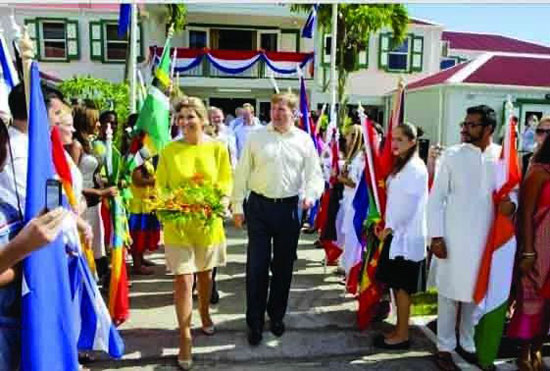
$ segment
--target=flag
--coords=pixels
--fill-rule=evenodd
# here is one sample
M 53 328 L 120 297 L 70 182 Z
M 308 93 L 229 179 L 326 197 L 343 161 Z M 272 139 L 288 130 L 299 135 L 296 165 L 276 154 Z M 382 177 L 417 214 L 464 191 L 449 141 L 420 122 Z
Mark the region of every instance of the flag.
M 316 25 L 317 13 L 319 5 L 315 4 L 316 5 L 313 5 L 311 9 L 307 19 L 302 29 L 301 37 L 306 38 L 312 39 Z
M 404 122 L 405 92 L 405 88 L 400 84 L 394 96 L 394 103 L 390 118 L 389 123 L 379 161 L 379 178 L 384 181 L 390 174 L 393 168 L 394 158 L 391 148 L 392 132 L 395 127 Z M 382 214 L 385 212 L 385 202 L 380 205 Z
M 79 369 L 76 342 L 77 344 L 73 312 L 71 301 L 66 251 L 62 238 L 58 238 L 44 248 L 33 253 L 23 261 L 23 283 L 21 335 L 21 365 L 23 370 L 75 370 Z M 54 178 L 54 169 L 49 131 L 49 123 L 40 84 L 39 72 L 37 63 L 33 62 L 30 69 L 30 91 L 28 123 L 29 148 L 26 203 L 25 208 L 25 221 L 27 222 L 38 215 L 45 208 L 45 187 L 47 179 Z
M 54 126 L 51 131 L 51 135 L 50 135 L 52 146 L 52 158 L 56 172 L 61 182 L 69 203 L 73 210 L 77 210 L 78 206 L 76 198 L 73 190 L 72 177 L 69 165 L 65 155 L 65 150 L 62 143 L 58 127 Z
M 474 312 L 476 353 L 481 366 L 488 366 L 492 365 L 497 356 L 500 343 L 503 333 L 512 278 L 516 245 L 514 224 L 511 219 L 497 212 L 498 205 L 502 200 L 509 196 L 510 192 L 520 184 L 521 176 L 516 145 L 516 122 L 510 117 L 500 158 L 497 167 L 497 181 L 500 186 L 493 196 L 495 215 L 487 240 L 479 271 L 473 298 L 477 306 Z
M 136 124 L 136 132 L 142 131 L 146 134 L 143 140 L 143 144 L 148 150 L 151 156 L 158 154 L 171 139 L 170 134 L 170 123 L 169 119 L 170 109 L 169 99 L 164 92 L 170 84 L 170 37 L 168 37 L 163 52 L 160 62 L 155 71 L 155 77 L 158 87 L 154 83 L 150 86 L 148 95 L 139 114 Z
M 364 119 L 363 133 L 365 137 L 365 166 L 363 179 L 361 181 L 364 183 L 362 192 L 366 192 L 367 194 L 360 195 L 358 199 L 353 201 L 362 202 L 367 206 L 363 209 L 358 208 L 360 212 L 356 214 L 357 220 L 354 219 L 354 225 L 359 223 L 361 219 L 365 216 L 362 222 L 367 230 L 360 271 L 358 281 L 358 308 L 357 317 L 359 329 L 363 330 L 368 327 L 375 313 L 377 305 L 383 293 L 383 287 L 375 278 L 377 268 L 383 245 L 383 241 L 379 241 L 374 234 L 374 226 L 381 221 L 380 204 L 386 200 L 383 196 L 385 190 L 380 185 L 381 181 L 378 174 L 379 170 L 378 162 L 379 158 L 378 150 L 375 144 L 375 131 L 371 120 Z M 368 196 L 368 202 L 364 199 Z
M 123 39 L 126 35 L 128 31 L 131 21 L 131 4 L 120 4 L 119 16 L 118 27 L 118 37 Z
M 15 70 L 11 56 L 5 40 L 2 33 L 0 36 L 0 63 L 1 71 L 0 82 L 0 110 L 8 113 L 10 112 L 8 103 L 8 99 L 9 93 L 13 87 L 19 83 L 18 75 Z
M 308 133 L 311 138 L 316 149 L 319 155 L 321 152 L 321 147 L 316 135 L 317 131 L 310 115 L 309 105 L 307 95 L 304 76 L 300 75 L 300 117 L 301 125 L 302 129 Z

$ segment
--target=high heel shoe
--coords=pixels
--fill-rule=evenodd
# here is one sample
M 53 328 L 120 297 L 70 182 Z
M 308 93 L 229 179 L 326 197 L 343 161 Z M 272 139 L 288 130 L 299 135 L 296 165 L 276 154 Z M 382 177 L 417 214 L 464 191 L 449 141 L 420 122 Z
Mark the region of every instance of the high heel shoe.
M 206 335 L 209 336 L 211 336 L 215 334 L 215 326 L 213 325 L 209 325 L 211 326 L 201 327 L 201 332 Z
M 193 362 L 192 359 L 187 360 L 183 360 L 179 359 L 177 360 L 179 368 L 185 371 L 191 370 L 193 366 Z

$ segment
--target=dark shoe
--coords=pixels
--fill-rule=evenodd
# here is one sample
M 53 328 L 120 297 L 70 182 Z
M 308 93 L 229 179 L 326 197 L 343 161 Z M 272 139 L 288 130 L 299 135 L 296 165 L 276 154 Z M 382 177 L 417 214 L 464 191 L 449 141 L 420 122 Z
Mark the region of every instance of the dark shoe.
M 283 322 L 284 321 L 275 321 L 270 323 L 270 330 L 275 336 L 279 337 L 283 335 L 285 331 L 285 326 Z
M 210 301 L 211 304 L 217 304 L 219 301 L 219 294 L 217 290 L 212 290 Z
M 262 338 L 262 334 L 261 330 L 257 329 L 252 329 L 250 326 L 248 329 L 248 336 L 247 334 L 249 344 L 252 346 L 256 346 L 261 342 Z
M 457 354 L 461 356 L 465 361 L 471 364 L 477 365 L 478 363 L 478 358 L 476 354 L 471 352 L 466 351 L 462 346 L 458 345 L 456 349 Z
M 410 341 L 408 340 L 399 343 L 393 344 L 387 344 L 383 335 L 377 335 L 373 341 L 373 345 L 378 348 L 390 350 L 406 350 L 410 348 Z
M 437 352 L 435 356 L 435 362 L 439 369 L 443 371 L 460 371 L 460 370 L 453 360 L 450 352 Z

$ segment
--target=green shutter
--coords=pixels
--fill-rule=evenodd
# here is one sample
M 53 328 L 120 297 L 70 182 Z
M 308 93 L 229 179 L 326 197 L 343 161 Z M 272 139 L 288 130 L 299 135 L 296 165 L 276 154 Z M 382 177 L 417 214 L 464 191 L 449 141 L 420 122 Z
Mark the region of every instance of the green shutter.
M 412 43 L 410 50 L 410 72 L 422 72 L 423 61 L 424 37 L 420 36 L 415 36 L 413 34 L 411 39 Z
M 386 70 L 387 70 L 388 66 L 388 58 L 390 49 L 391 39 L 391 34 L 385 33 L 381 33 L 380 35 L 379 54 L 379 68 Z
M 79 26 L 78 21 L 74 20 L 66 20 L 66 34 L 67 52 L 67 56 L 69 60 L 80 60 L 80 54 L 79 31 Z
M 137 41 L 136 39 L 137 45 L 137 49 L 136 47 L 137 53 L 137 61 L 141 63 L 144 59 L 144 53 L 143 46 L 144 48 L 143 41 L 143 27 L 141 23 L 139 23 L 137 29 Z
M 101 21 L 89 21 L 90 55 L 90 59 L 94 61 L 103 61 L 103 50 L 104 46 L 103 39 L 103 27 Z
M 31 40 L 33 44 L 33 48 L 35 53 L 35 57 L 37 60 L 41 60 L 39 37 L 40 34 L 38 28 L 38 23 L 37 19 L 25 19 L 24 23 L 27 28 L 28 33 Z

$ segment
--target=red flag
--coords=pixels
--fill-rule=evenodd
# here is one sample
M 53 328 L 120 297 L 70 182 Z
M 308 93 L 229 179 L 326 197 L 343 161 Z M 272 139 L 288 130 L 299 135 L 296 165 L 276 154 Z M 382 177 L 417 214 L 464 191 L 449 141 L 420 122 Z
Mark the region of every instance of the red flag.
M 63 145 L 60 136 L 58 127 L 54 126 L 51 131 L 52 157 L 57 175 L 59 176 L 61 182 L 69 203 L 73 209 L 77 207 L 77 201 L 72 188 L 72 177 L 70 169 Z

